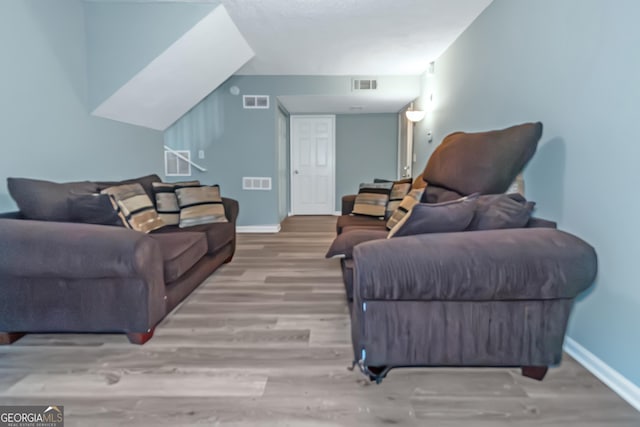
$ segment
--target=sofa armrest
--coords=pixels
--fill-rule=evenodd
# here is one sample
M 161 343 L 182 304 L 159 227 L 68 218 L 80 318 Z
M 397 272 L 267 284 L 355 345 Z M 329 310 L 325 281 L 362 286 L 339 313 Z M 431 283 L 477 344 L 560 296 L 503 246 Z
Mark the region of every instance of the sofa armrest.
M 239 212 L 239 203 L 234 199 L 222 197 L 223 205 L 225 209 L 225 214 L 229 222 L 235 223 L 237 219 Z
M 341 208 L 342 215 L 346 215 L 350 214 L 353 210 L 354 205 L 356 197 L 356 195 L 346 195 L 342 197 Z
M 150 282 L 163 282 L 162 256 L 158 243 L 145 234 L 121 227 L 74 223 L 5 219 L 0 219 L 0 277 L 9 277 L 84 279 L 112 277 L 143 278 Z
M 480 301 L 573 298 L 592 284 L 597 270 L 597 261 L 594 249 L 579 238 L 559 230 L 546 228 L 515 229 L 426 234 L 366 242 L 356 246 L 353 251 L 355 279 L 354 286 L 355 300 L 433 300 Z

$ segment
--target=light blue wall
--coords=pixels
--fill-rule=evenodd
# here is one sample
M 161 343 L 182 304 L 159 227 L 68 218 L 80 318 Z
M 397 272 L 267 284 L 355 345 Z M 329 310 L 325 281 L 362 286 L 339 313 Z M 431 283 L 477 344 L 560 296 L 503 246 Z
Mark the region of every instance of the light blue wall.
M 434 90 L 436 109 L 431 119 L 437 141 L 454 130 L 470 131 L 499 128 L 526 121 L 543 121 L 544 131 L 538 151 L 525 172 L 526 197 L 537 202 L 536 215 L 558 221 L 560 228 L 576 234 L 594 246 L 599 256 L 599 272 L 594 287 L 579 299 L 570 321 L 569 336 L 638 386 L 640 382 L 640 340 L 637 335 L 640 322 L 640 289 L 637 270 L 640 236 L 638 185 L 640 181 L 640 128 L 637 121 L 640 116 L 640 57 L 637 53 L 640 45 L 640 2 L 633 0 L 536 0 L 495 0 L 484 12 L 436 62 Z M 417 150 L 423 165 L 430 150 L 419 140 Z
M 3 58 L 0 68 L 0 114 L 2 125 L 0 132 L 0 211 L 13 210 L 15 206 L 6 189 L 6 177 L 17 176 L 56 180 L 113 179 L 132 177 L 162 171 L 162 133 L 91 117 L 87 110 L 87 84 L 83 3 L 75 0 L 46 1 L 26 0 L 2 0 L 0 4 L 0 48 Z
M 240 202 L 239 226 L 279 224 L 280 219 L 276 186 L 272 191 L 243 191 L 241 187 L 242 176 L 263 177 L 277 178 L 277 149 L 276 142 L 277 96 L 294 95 L 350 95 L 351 78 L 347 76 L 324 77 L 314 76 L 233 76 L 165 132 L 165 141 L 173 148 L 190 149 L 194 156 L 200 148 L 206 152 L 206 159 L 196 160 L 209 170 L 205 173 L 194 172 L 193 178 L 209 184 L 219 183 L 224 196 L 236 198 Z M 395 177 L 397 125 L 393 121 L 380 118 L 381 122 L 377 124 L 372 120 L 365 120 L 363 124 L 373 126 L 377 133 L 364 129 L 359 137 L 346 139 L 345 154 L 350 156 L 359 150 L 349 148 L 352 140 L 356 147 L 365 146 L 365 139 L 371 137 L 376 147 L 380 147 L 383 141 L 389 141 L 390 168 L 384 169 L 381 153 L 374 150 L 366 150 L 360 153 L 359 162 L 362 166 L 370 162 L 378 166 L 361 175 L 370 181 L 378 168 L 380 174 Z M 338 158 L 336 182 L 337 196 L 342 191 L 353 194 L 361 177 L 339 170 L 345 164 Z M 270 108 L 266 110 L 250 110 L 242 108 L 242 94 L 261 95 L 270 95 Z M 418 77 L 384 77 L 392 83 L 397 83 L 399 87 L 410 87 L 418 82 Z M 347 136 L 357 135 L 352 121 L 346 120 Z M 240 96 L 231 95 L 229 88 L 236 85 L 240 90 Z M 337 156 L 341 156 L 340 140 L 337 136 Z M 337 135 L 341 132 L 338 119 Z M 340 204 L 336 203 L 336 210 L 340 210 Z M 380 125 L 388 122 L 388 127 Z
M 372 182 L 374 178 L 388 179 L 392 180 L 397 178 L 398 122 L 398 114 L 360 114 L 356 115 L 336 115 L 336 210 L 341 210 L 341 196 L 357 193 L 360 183 Z
M 119 2 L 109 3 L 85 2 L 86 27 L 88 52 L 88 67 L 90 79 L 90 109 L 94 109 L 141 70 L 217 6 L 218 2 L 198 4 L 194 3 L 183 4 L 175 3 L 125 3 Z

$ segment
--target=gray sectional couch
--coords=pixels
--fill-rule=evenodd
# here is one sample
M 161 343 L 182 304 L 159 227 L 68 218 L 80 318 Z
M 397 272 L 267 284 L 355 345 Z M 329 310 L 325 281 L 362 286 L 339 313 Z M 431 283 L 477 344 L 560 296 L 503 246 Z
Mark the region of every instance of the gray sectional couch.
M 0 343 L 10 343 L 26 332 L 125 332 L 131 342 L 141 344 L 150 339 L 157 324 L 216 269 L 234 256 L 236 239 L 235 224 L 238 213 L 238 201 L 222 198 L 228 222 L 205 224 L 183 229 L 176 226 L 167 226 L 148 234 L 118 226 L 64 221 L 68 212 L 60 202 L 61 197 L 76 197 L 78 188 L 93 191 L 119 183 L 85 182 L 79 183 L 50 185 L 43 198 L 50 198 L 50 208 L 45 210 L 47 215 L 60 215 L 50 220 L 26 219 L 23 212 L 0 214 Z M 156 175 L 125 181 L 141 183 L 147 192 L 152 192 L 150 183 L 161 181 Z M 28 198 L 35 204 L 27 206 L 30 214 L 35 214 L 36 202 Z

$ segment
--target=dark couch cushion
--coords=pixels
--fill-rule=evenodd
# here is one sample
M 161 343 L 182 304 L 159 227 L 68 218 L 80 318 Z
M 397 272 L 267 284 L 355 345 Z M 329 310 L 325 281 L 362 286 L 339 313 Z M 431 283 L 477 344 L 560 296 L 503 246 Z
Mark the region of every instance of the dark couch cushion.
M 427 186 L 422 195 L 421 202 L 424 203 L 440 203 L 444 202 L 451 201 L 461 198 L 463 195 L 454 191 L 450 190 L 434 185 Z
M 478 197 L 475 215 L 467 229 L 470 230 L 484 230 L 497 229 L 520 228 L 526 226 L 531 216 L 535 203 L 528 201 L 518 194 L 485 195 Z
M 70 218 L 68 203 L 68 199 L 74 194 L 90 194 L 98 192 L 96 184 L 88 181 L 63 183 L 58 183 L 42 180 L 23 178 L 13 178 L 9 177 L 7 183 L 9 192 L 15 201 L 25 218 L 36 220 L 69 222 Z
M 464 231 L 469 225 L 474 215 L 477 195 L 472 195 L 453 201 L 436 204 L 428 204 L 420 203 L 415 205 L 411 210 L 389 233 L 388 238 L 430 233 L 442 233 Z
M 72 222 L 103 225 L 107 225 L 124 226 L 120 217 L 115 209 L 109 196 L 105 194 L 73 194 L 68 200 L 68 205 L 70 220 Z
M 98 190 L 101 190 L 110 187 L 122 185 L 126 185 L 139 183 L 152 201 L 155 201 L 154 196 L 153 185 L 152 187 L 153 182 L 162 182 L 159 176 L 155 174 L 151 174 L 137 178 L 129 179 L 121 181 L 99 181 L 94 183 L 98 186 Z
M 484 194 L 496 194 L 505 192 L 535 152 L 537 145 L 542 133 L 542 123 L 526 123 L 501 130 L 475 133 L 456 132 L 448 135 L 432 154 L 423 173 L 424 178 L 429 184 L 445 188 L 466 195 L 477 192 Z
M 346 258 L 352 258 L 352 252 L 354 247 L 360 243 L 372 240 L 381 239 L 386 239 L 388 233 L 385 229 L 369 228 L 357 228 L 341 234 L 336 237 L 325 256 L 327 258 L 337 257 Z
M 207 245 L 207 253 L 214 254 L 234 239 L 235 235 L 235 224 L 231 222 L 227 222 L 225 223 L 214 223 L 197 225 L 188 228 L 188 231 L 177 226 L 167 226 L 154 231 L 151 235 L 179 232 L 177 233 L 197 232 L 201 232 L 205 234 Z
M 169 283 L 179 278 L 198 262 L 207 252 L 207 244 L 205 234 L 201 232 L 176 232 L 172 233 L 157 233 L 150 236 L 159 243 L 163 256 L 163 260 L 165 283 Z
M 338 235 L 342 233 L 345 227 L 354 226 L 363 227 L 384 228 L 386 223 L 383 219 L 375 217 L 362 216 L 350 215 L 343 215 L 338 218 L 336 226 Z

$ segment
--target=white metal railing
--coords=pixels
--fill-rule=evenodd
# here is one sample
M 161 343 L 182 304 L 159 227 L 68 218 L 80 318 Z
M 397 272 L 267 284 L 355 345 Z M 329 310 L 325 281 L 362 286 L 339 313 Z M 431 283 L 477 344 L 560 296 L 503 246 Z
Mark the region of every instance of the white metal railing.
M 164 144 L 164 149 L 175 155 L 177 157 L 187 162 L 202 172 L 206 172 L 208 170 L 207 169 L 195 163 L 190 159 L 186 157 L 185 157 L 177 151 L 176 151 L 165 145 Z

